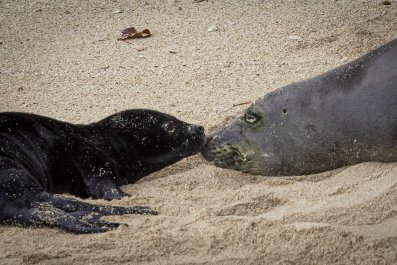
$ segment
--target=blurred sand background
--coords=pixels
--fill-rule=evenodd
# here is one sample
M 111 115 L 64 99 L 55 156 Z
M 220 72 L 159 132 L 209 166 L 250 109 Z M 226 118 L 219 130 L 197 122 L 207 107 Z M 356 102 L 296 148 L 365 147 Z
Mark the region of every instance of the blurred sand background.
M 392 0 L 388 6 L 377 0 L 357 1 L 294 1 L 278 0 L 264 1 L 212 0 L 197 2 L 190 0 L 125 0 L 103 1 L 0 0 L 0 111 L 32 112 L 75 123 L 89 123 L 126 108 L 150 108 L 166 112 L 188 122 L 205 125 L 208 133 L 229 118 L 240 114 L 248 105 L 233 106 L 250 101 L 283 85 L 319 74 L 356 58 L 374 48 L 397 37 L 397 1 Z M 129 224 L 111 232 L 91 235 L 72 235 L 56 229 L 38 228 L 0 227 L 0 264 L 343 264 L 397 264 L 397 164 L 365 163 L 315 175 L 294 177 L 271 177 L 255 176 L 213 167 L 198 155 L 184 160 L 135 184 L 122 187 L 133 197 L 111 203 L 117 205 L 148 205 L 162 213 L 157 216 L 131 215 L 106 219 Z M 150 38 L 132 40 L 128 43 L 117 40 L 121 30 L 131 26 L 141 30 L 148 28 L 153 34 Z M 210 26 L 217 26 L 217 31 L 208 32 Z

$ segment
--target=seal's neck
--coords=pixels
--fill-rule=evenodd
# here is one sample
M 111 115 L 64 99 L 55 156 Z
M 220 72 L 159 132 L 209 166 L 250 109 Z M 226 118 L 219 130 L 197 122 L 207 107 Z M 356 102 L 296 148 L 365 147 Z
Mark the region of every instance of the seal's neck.
M 115 173 L 115 180 L 118 185 L 131 184 L 148 175 L 172 164 L 184 158 L 176 154 L 179 150 L 172 150 L 166 153 L 153 155 L 153 152 L 144 149 L 136 143 L 136 140 L 130 138 L 126 138 L 125 134 L 120 133 L 116 130 L 110 130 L 103 126 L 99 126 L 95 123 L 90 125 L 84 126 L 85 135 L 92 144 L 97 150 L 100 155 L 110 162 Z

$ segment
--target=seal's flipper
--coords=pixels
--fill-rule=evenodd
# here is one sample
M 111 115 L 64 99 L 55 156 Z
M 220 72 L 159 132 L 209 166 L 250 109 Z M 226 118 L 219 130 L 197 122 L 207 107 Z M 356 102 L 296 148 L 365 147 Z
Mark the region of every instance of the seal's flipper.
M 58 227 L 74 233 L 97 233 L 109 231 L 116 228 L 121 224 L 115 223 L 110 223 L 99 219 L 102 217 L 108 215 L 141 214 L 157 214 L 157 212 L 153 211 L 148 208 L 139 206 L 130 207 L 94 205 L 48 192 L 43 189 L 38 181 L 27 171 L 19 167 L 13 162 L 0 157 L 0 197 L 0 224 L 18 224 L 24 226 L 37 226 Z
M 90 233 L 100 233 L 105 232 L 116 229 L 120 226 L 120 223 L 108 222 L 99 219 L 105 215 L 99 213 L 88 211 L 79 211 L 75 212 L 67 213 L 60 217 L 56 222 L 55 226 L 65 229 L 67 231 L 79 234 Z
M 89 211 L 99 213 L 103 215 L 116 215 L 135 214 L 156 215 L 159 213 L 148 208 L 150 207 L 140 206 L 124 207 L 120 206 L 100 205 L 96 205 L 87 203 L 71 198 L 67 198 L 61 195 L 54 194 L 46 192 L 42 192 L 37 196 L 37 200 L 43 203 L 49 203 L 55 207 L 64 211 L 68 212 Z
M 18 168 L 15 164 L 4 158 L 0 160 L 0 165 L 4 168 L 0 168 L 0 224 L 18 224 L 24 226 L 39 226 L 58 227 L 74 233 L 97 233 L 109 231 L 116 228 L 121 224 L 115 223 L 110 223 L 99 219 L 102 217 L 108 215 L 139 214 L 158 214 L 148 208 L 139 206 L 131 207 L 93 205 L 69 198 L 47 192 L 41 187 L 39 183 L 30 173 L 23 169 Z
M 129 197 L 130 195 L 121 191 L 121 190 L 110 178 L 101 176 L 86 176 L 84 180 L 85 180 L 86 189 L 89 196 L 94 199 L 102 199 L 110 201 L 111 200 L 119 200 L 123 198 L 124 197 Z
M 121 224 L 100 220 L 101 217 L 109 215 L 140 214 L 157 214 L 157 212 L 153 211 L 146 207 L 136 206 L 132 207 L 110 206 L 104 206 L 88 204 L 71 198 L 66 198 L 62 196 L 53 194 L 43 191 L 27 200 L 28 204 L 24 203 L 20 200 L 8 201 L 6 205 L 1 212 L 0 223 L 9 224 L 19 224 L 25 226 L 39 226 L 58 227 L 74 233 L 97 233 L 106 232 L 117 228 Z
M 113 180 L 115 175 L 114 170 L 110 166 L 107 156 L 103 152 L 99 152 L 97 148 L 90 143 L 76 142 L 74 147 L 74 151 L 78 150 L 78 155 L 72 163 L 82 175 L 85 188 L 86 195 L 94 199 L 117 200 L 130 196 L 130 195 L 123 192 Z M 91 162 L 95 160 L 95 163 Z
M 106 232 L 116 228 L 121 224 L 115 223 L 110 223 L 99 220 L 102 217 L 108 214 L 92 211 L 93 210 L 79 211 L 71 211 L 69 212 L 55 206 L 51 200 L 46 201 L 41 198 L 41 194 L 25 192 L 23 195 L 15 193 L 5 199 L 1 196 L 0 201 L 0 224 L 18 224 L 24 226 L 36 226 L 40 227 L 44 226 L 51 227 L 58 227 L 74 233 L 95 233 Z

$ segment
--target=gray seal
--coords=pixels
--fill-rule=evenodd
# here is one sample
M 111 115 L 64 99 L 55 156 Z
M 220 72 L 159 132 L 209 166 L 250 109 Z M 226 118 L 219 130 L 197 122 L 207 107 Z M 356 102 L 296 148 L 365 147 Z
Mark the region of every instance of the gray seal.
M 51 226 L 61 228 L 74 233 L 94 233 L 105 232 L 116 228 L 120 224 L 101 221 L 101 217 L 107 215 L 142 214 L 158 214 L 147 207 L 137 206 L 125 207 L 91 204 L 58 194 L 67 193 L 83 198 L 88 198 L 109 200 L 120 199 L 128 195 L 121 190 L 118 186 L 136 182 L 143 177 L 200 151 L 205 142 L 204 127 L 183 122 L 172 116 L 152 110 L 136 109 L 116 113 L 100 121 L 88 125 L 73 124 L 38 115 L 23 113 L 0 113 L 0 224 L 17 224 L 27 226 Z
M 203 152 L 204 157 L 218 166 L 260 175 L 294 175 L 311 174 L 368 161 L 392 162 L 397 160 L 397 39 L 390 42 L 347 64 L 310 79 L 284 86 L 256 100 L 245 112 L 242 116 L 235 119 L 229 125 L 210 136 Z

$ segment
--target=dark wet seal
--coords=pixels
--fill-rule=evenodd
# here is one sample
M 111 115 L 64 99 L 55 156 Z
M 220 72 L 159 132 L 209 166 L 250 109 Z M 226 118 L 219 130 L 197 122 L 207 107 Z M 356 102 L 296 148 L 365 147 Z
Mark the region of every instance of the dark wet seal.
M 157 214 L 157 212 L 142 206 L 123 207 L 91 204 L 57 194 L 58 193 L 68 193 L 83 198 L 113 200 L 122 198 L 129 195 L 121 191 L 118 186 L 135 182 L 143 177 L 200 151 L 205 142 L 204 127 L 186 123 L 166 114 L 150 110 L 139 109 L 121 112 L 108 117 L 98 122 L 86 125 L 76 125 L 33 114 L 21 113 L 0 113 L 0 224 L 17 224 L 27 226 L 47 226 L 58 227 L 74 233 L 92 233 L 105 232 L 116 228 L 121 224 L 102 221 L 100 217 L 108 215 L 141 214 Z

